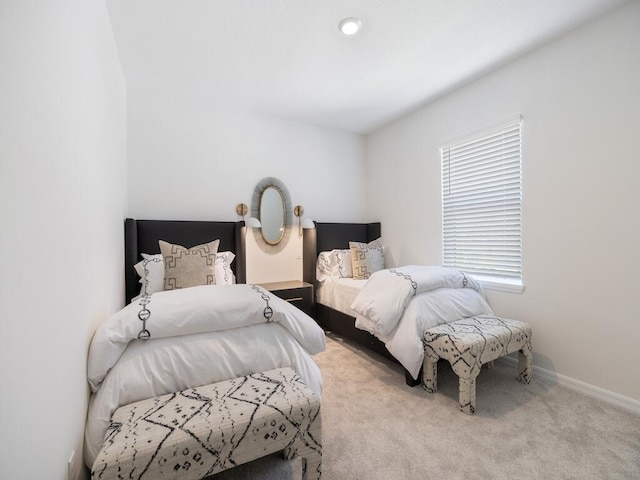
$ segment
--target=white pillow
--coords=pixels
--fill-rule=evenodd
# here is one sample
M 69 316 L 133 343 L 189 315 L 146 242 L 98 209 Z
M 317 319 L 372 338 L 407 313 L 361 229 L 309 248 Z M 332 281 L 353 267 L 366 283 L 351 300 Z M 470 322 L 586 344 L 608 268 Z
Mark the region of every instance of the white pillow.
M 142 253 L 143 260 L 137 263 L 134 267 L 140 278 L 139 282 L 142 284 L 141 290 L 139 296 L 143 295 L 145 292 L 149 295 L 163 290 L 164 272 L 164 266 L 163 259 L 161 254 L 151 255 Z M 134 300 L 138 298 L 139 297 L 135 297 Z
M 229 251 L 217 253 L 214 265 L 215 270 L 216 284 L 219 285 L 228 285 L 235 284 L 236 278 L 230 266 L 236 255 Z
M 351 253 L 349 249 L 338 249 L 332 251 L 332 259 L 334 260 L 338 274 L 340 278 L 352 278 L 352 266 Z
M 316 279 L 321 282 L 329 278 L 352 278 L 351 255 L 350 250 L 346 249 L 333 249 L 335 250 L 320 252 L 318 256 L 316 268 Z
M 150 295 L 156 292 L 163 290 L 164 274 L 164 262 L 161 254 L 155 254 L 153 255 L 142 253 L 143 260 L 133 266 L 140 278 L 139 283 L 142 283 L 140 294 L 132 299 L 132 301 L 137 300 L 145 291 L 145 282 L 146 284 L 146 293 Z M 235 258 L 235 254 L 229 251 L 217 252 L 214 265 L 216 280 L 216 284 L 222 285 L 235 284 L 236 278 L 231 268 L 231 263 Z
M 331 260 L 330 252 L 325 251 L 319 253 L 318 256 L 316 266 L 316 278 L 320 283 L 328 278 L 332 277 Z

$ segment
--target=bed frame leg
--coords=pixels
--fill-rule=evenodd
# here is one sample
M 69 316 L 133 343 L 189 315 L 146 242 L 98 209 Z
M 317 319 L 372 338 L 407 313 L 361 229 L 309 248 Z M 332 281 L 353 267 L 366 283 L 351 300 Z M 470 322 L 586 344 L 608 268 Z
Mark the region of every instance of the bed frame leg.
M 410 373 L 405 369 L 404 368 L 405 377 L 405 381 L 408 386 L 413 387 L 417 386 L 417 385 L 421 384 L 422 374 L 423 370 L 422 366 L 418 375 L 417 379 L 413 379 Z

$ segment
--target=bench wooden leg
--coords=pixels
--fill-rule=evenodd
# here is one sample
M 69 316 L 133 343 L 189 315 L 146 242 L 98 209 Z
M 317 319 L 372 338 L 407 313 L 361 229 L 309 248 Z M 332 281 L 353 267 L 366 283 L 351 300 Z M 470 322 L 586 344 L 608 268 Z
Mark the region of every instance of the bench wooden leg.
M 299 431 L 294 442 L 283 450 L 284 458 L 289 460 L 297 456 L 301 457 L 302 473 L 302 480 L 319 480 L 322 475 L 322 447 L 321 443 L 322 437 L 321 416 L 319 412 L 317 416 L 311 417 L 299 426 Z
M 288 460 L 292 460 L 296 456 L 300 457 L 302 470 L 302 480 L 320 480 L 322 476 L 322 453 L 316 449 L 308 448 L 297 449 L 295 453 L 289 449 L 285 449 L 283 452 L 283 457 Z
M 437 390 L 437 365 L 438 359 L 432 357 L 425 352 L 424 360 L 423 365 L 423 387 L 427 392 L 431 393 L 435 393 Z
M 531 350 L 527 348 L 524 348 L 518 352 L 519 369 L 519 373 L 518 380 L 523 383 L 528 384 L 532 381 L 532 355 Z
M 476 396 L 476 377 L 459 377 L 459 402 L 461 411 L 467 414 L 472 414 L 475 412 Z
M 315 455 L 309 455 L 309 456 L 301 458 L 302 464 L 302 480 L 320 480 L 322 475 L 322 460 L 321 456 Z
M 466 349 L 458 360 L 451 364 L 453 370 L 459 378 L 459 398 L 460 408 L 464 413 L 471 414 L 475 413 L 476 395 L 476 379 L 480 372 L 482 365 L 479 360 L 479 354 L 471 349 Z

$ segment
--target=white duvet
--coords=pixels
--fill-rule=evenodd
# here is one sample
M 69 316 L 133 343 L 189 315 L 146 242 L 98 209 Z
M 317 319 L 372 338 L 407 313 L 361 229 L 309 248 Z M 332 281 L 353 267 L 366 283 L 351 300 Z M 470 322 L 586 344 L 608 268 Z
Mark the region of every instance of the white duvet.
M 389 351 L 416 380 L 424 359 L 424 351 L 422 341 L 424 331 L 434 326 L 483 313 L 493 313 L 485 298 L 480 283 L 456 269 L 436 266 L 422 266 L 413 265 L 378 271 L 373 274 L 355 298 L 351 306 L 356 313 L 356 327 L 367 331 L 381 340 Z
M 113 315 L 98 328 L 90 345 L 88 365 L 88 380 L 92 389 L 85 432 L 85 464 L 91 467 L 102 445 L 111 415 L 118 407 L 139 400 L 275 368 L 292 367 L 316 394 L 321 395 L 322 381 L 319 369 L 311 356 L 326 349 L 324 333 L 314 320 L 287 302 L 257 287 L 249 285 L 217 285 L 196 287 L 153 294 L 147 307 L 152 314 L 145 324 L 152 337 L 148 340 L 137 340 L 142 324 L 138 317 L 141 306 L 136 301 Z M 273 314 L 268 320 L 264 314 L 267 302 Z

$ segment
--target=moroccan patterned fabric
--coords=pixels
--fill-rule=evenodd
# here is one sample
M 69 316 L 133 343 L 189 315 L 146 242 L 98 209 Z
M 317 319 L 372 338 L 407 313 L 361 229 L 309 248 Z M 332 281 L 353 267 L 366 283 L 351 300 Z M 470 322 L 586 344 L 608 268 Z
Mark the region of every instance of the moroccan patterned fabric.
M 322 448 L 320 402 L 318 398 L 291 368 L 281 368 L 149 399 L 121 407 L 113 415 L 103 446 L 92 468 L 92 479 L 108 479 L 123 478 L 161 480 L 171 479 L 196 480 L 284 449 L 285 458 L 302 457 L 304 479 L 319 479 L 321 475 Z
M 453 370 L 459 377 L 459 398 L 461 411 L 471 414 L 475 412 L 475 380 L 484 364 L 491 366 L 494 360 L 514 352 L 519 352 L 519 380 L 524 383 L 530 383 L 532 376 L 532 366 L 531 327 L 526 323 L 521 321 L 501 318 L 484 314 L 464 319 L 435 327 L 427 330 L 424 335 L 425 347 L 423 378 L 423 387 L 433 394 L 437 389 L 437 362 L 439 358 L 448 359 Z

